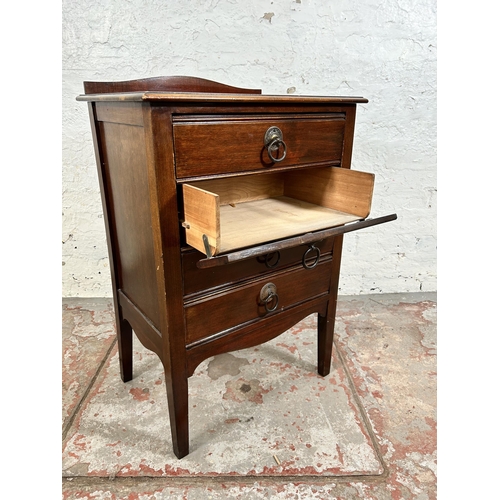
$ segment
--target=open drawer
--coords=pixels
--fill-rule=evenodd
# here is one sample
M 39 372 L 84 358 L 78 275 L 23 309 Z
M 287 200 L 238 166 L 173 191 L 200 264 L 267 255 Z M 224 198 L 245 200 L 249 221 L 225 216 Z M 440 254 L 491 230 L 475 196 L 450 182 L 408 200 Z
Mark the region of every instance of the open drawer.
M 366 219 L 370 212 L 374 182 L 373 174 L 335 167 L 323 167 L 287 172 L 230 177 L 183 184 L 184 222 L 187 244 L 206 254 L 210 258 L 269 243 L 344 225 Z M 221 261 L 207 266 L 227 263 L 227 259 Z M 245 258 L 245 252 L 239 251 L 239 258 Z

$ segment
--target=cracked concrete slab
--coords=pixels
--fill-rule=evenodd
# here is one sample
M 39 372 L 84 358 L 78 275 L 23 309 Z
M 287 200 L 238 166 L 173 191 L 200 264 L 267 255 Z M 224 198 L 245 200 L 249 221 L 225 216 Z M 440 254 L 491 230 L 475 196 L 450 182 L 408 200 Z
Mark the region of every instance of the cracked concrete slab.
M 117 352 L 113 352 L 76 419 L 65 443 L 63 458 L 64 474 L 68 476 L 141 476 L 280 475 L 318 475 L 381 474 L 383 469 L 346 377 L 342 364 L 336 356 L 333 360 L 331 376 L 324 378 L 316 374 L 315 359 L 316 318 L 311 316 L 273 341 L 229 356 L 218 356 L 202 363 L 189 381 L 191 453 L 180 461 L 173 455 L 162 366 L 157 356 L 136 342 L 135 351 L 135 378 L 124 385 L 119 377 Z M 214 379 L 212 366 L 219 366 L 219 376 Z
M 171 453 L 165 390 L 160 361 L 136 341 L 134 380 L 124 385 L 119 378 L 116 347 L 107 355 L 103 345 L 101 353 L 103 363 L 97 378 L 86 380 L 90 385 L 66 431 L 63 453 L 63 498 L 301 498 L 403 498 L 436 499 L 436 294 L 397 294 L 340 298 L 336 329 L 336 337 L 331 376 L 324 378 L 318 376 L 315 367 L 315 317 L 308 317 L 280 337 L 260 346 L 211 358 L 200 365 L 189 383 L 191 454 L 179 461 Z M 86 316 L 89 330 L 104 331 L 114 322 L 111 314 L 98 326 L 82 310 L 66 308 L 65 314 L 72 311 L 79 318 Z M 79 370 L 66 371 L 66 388 Z M 65 398 L 62 405 L 75 408 L 73 399 Z M 109 306 L 103 300 L 100 311 L 109 310 Z M 94 365 L 97 357 L 89 353 Z
M 64 299 L 62 311 L 62 379 L 63 383 L 62 392 L 63 401 L 62 408 L 62 420 L 63 430 L 67 429 L 80 403 L 83 399 L 101 365 L 106 358 L 112 345 L 115 341 L 115 327 L 114 310 L 110 299 L 80 299 Z

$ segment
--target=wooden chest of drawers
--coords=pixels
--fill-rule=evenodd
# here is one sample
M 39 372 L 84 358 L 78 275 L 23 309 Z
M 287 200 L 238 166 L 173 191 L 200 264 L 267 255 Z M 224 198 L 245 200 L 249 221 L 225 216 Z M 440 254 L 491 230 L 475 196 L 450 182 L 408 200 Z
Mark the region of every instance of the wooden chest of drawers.
M 344 233 L 396 219 L 395 213 L 368 220 L 375 176 L 350 169 L 356 104 L 368 102 L 362 98 L 336 97 L 265 96 L 258 90 L 235 88 L 195 77 L 165 77 L 121 82 L 84 82 L 85 94 L 76 98 L 88 102 L 104 212 L 111 268 L 122 380 L 132 379 L 132 330 L 143 344 L 158 355 L 164 366 L 174 454 L 180 458 L 189 453 L 188 418 L 188 380 L 200 362 L 216 354 L 254 346 L 272 339 L 312 313 L 318 313 L 318 373 L 329 374 L 343 237 Z

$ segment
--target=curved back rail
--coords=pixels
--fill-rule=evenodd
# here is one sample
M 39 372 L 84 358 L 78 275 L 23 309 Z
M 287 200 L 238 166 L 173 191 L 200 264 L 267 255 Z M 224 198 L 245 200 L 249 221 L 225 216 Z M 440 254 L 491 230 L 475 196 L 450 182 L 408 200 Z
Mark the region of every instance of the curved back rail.
M 263 92 L 259 89 L 251 89 L 235 87 L 202 78 L 186 76 L 163 76 L 125 81 L 109 82 L 96 82 L 84 81 L 84 88 L 85 94 L 119 93 L 128 92 L 164 91 L 167 92 L 195 92 L 218 93 L 260 94 Z

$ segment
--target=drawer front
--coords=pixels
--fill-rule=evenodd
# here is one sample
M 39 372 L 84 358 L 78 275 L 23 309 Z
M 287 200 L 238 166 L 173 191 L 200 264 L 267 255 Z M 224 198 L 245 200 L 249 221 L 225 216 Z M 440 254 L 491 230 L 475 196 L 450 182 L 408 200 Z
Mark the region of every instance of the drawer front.
M 321 262 L 313 269 L 295 268 L 291 270 L 270 274 L 259 280 L 205 298 L 185 305 L 186 328 L 186 341 L 188 345 L 196 341 L 259 319 L 291 307 L 328 292 L 330 283 L 332 260 L 328 259 Z M 278 300 L 276 310 L 268 312 L 261 298 L 262 288 L 272 283 L 275 287 Z M 268 302 L 269 310 L 275 307 L 275 297 Z
M 274 168 L 311 165 L 339 165 L 343 148 L 345 121 L 345 113 L 338 113 L 311 115 L 280 116 L 263 118 L 258 117 L 236 118 L 215 118 L 198 116 L 188 117 L 178 117 L 174 122 L 174 139 L 176 174 L 178 178 L 185 178 L 228 173 L 244 172 Z M 270 159 L 266 145 L 266 132 L 272 127 L 278 127 L 282 134 L 283 144 L 278 144 L 279 149 L 270 154 L 275 158 L 280 158 L 283 154 L 286 145 L 286 155 L 282 161 L 276 162 Z
M 304 245 L 283 250 L 266 255 L 255 257 L 224 265 L 203 269 L 197 268 L 197 263 L 200 259 L 204 259 L 205 255 L 195 250 L 182 253 L 182 261 L 184 280 L 184 295 L 187 296 L 223 286 L 235 284 L 249 278 L 254 278 L 292 266 L 301 264 L 303 256 L 309 247 Z M 318 248 L 323 256 L 332 252 L 334 238 L 328 238 L 313 244 Z M 316 256 L 315 251 L 310 251 L 306 257 L 306 265 L 312 265 Z

